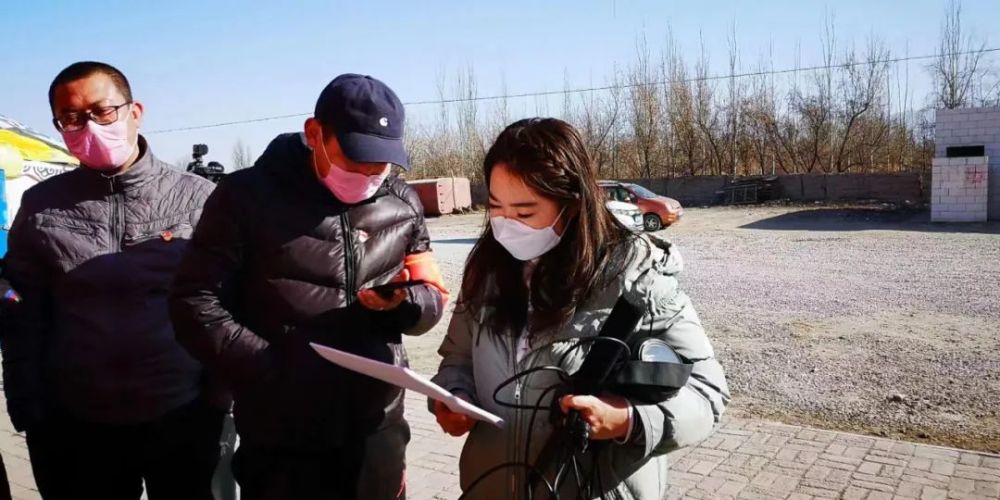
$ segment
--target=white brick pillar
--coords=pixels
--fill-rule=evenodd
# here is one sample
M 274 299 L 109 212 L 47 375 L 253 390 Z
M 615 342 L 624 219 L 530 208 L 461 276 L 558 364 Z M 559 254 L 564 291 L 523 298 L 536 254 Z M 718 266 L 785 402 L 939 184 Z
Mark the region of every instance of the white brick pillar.
M 970 157 L 966 158 L 934 158 L 932 165 L 932 183 L 931 220 L 935 222 L 978 222 L 987 220 L 988 212 L 988 182 L 989 170 L 987 157 Z

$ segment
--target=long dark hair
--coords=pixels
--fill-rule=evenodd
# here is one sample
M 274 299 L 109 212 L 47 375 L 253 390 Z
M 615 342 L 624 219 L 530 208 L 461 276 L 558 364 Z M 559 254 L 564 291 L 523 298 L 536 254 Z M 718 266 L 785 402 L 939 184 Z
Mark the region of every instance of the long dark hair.
M 532 118 L 515 122 L 502 131 L 485 156 L 484 175 L 488 188 L 493 167 L 501 163 L 542 196 L 554 200 L 563 206 L 566 228 L 558 245 L 541 257 L 532 275 L 530 292 L 532 316 L 528 318 L 528 291 L 523 278 L 523 262 L 516 259 L 496 241 L 489 223 L 466 261 L 462 287 L 462 301 L 456 306 L 468 309 L 476 319 L 486 308 L 491 311 L 485 319 L 492 333 L 519 336 L 527 324 L 532 334 L 563 326 L 571 319 L 576 307 L 621 270 L 616 268 L 622 260 L 613 258 L 632 234 L 605 208 L 606 197 L 597 182 L 596 167 L 579 133 L 568 123 L 554 118 Z

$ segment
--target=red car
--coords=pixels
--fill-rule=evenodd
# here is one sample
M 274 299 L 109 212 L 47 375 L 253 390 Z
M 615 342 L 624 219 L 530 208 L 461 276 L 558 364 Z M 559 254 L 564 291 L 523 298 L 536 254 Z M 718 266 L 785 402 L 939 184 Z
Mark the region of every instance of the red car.
M 604 189 L 610 199 L 634 204 L 638 206 L 643 215 L 643 222 L 645 231 L 657 231 L 678 221 L 683 215 L 684 211 L 681 205 L 677 200 L 659 195 L 643 187 L 636 184 L 613 181 L 600 181 L 599 185 Z

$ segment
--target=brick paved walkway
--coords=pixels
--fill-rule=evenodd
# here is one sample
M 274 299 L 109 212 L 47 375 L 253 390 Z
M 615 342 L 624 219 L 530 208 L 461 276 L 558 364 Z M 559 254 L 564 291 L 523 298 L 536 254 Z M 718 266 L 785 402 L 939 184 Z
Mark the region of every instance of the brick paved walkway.
M 1000 456 L 909 443 L 754 420 L 727 418 L 719 431 L 699 446 L 672 453 L 669 499 L 786 499 L 841 498 L 851 500 L 916 499 L 1000 499 Z M 421 401 L 411 398 L 408 403 L 413 436 L 408 452 L 410 498 L 414 500 L 453 499 L 459 496 L 456 466 L 462 440 L 443 435 Z
M 699 499 L 787 499 L 840 498 L 852 500 L 915 499 L 1000 499 L 1000 456 L 820 430 L 755 420 L 728 418 L 718 432 L 699 446 L 672 453 L 670 498 Z M 459 497 L 457 465 L 462 440 L 444 435 L 425 408 L 424 400 L 410 396 L 407 403 L 413 438 L 408 450 L 409 498 L 413 500 L 452 499 Z M 11 429 L 8 419 L 3 414 L 0 418 L 0 444 L 15 500 L 35 500 L 39 498 L 34 486 L 23 438 Z
M 31 471 L 26 444 L 22 435 L 15 433 L 6 413 L 6 401 L 0 392 L 0 402 L 3 406 L 0 412 L 0 448 L 11 489 L 12 497 L 16 500 L 35 500 L 39 498 Z

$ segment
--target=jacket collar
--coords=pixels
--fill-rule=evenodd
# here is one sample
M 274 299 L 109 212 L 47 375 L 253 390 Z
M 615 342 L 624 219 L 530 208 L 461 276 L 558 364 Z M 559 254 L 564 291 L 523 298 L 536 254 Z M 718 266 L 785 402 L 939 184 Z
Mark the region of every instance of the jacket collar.
M 98 183 L 108 186 L 111 192 L 119 192 L 130 191 L 144 185 L 154 178 L 158 172 L 157 161 L 144 137 L 139 134 L 137 145 L 139 149 L 139 156 L 133 165 L 125 171 L 110 175 L 84 167 L 80 167 L 86 171 L 87 177 Z

